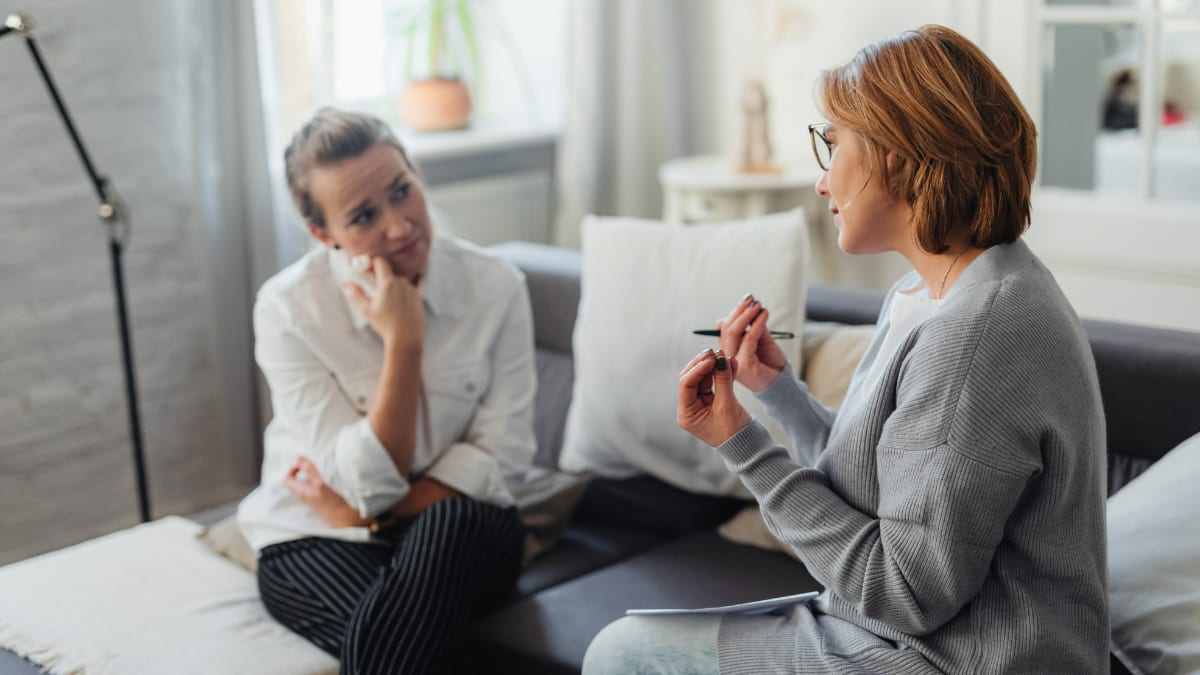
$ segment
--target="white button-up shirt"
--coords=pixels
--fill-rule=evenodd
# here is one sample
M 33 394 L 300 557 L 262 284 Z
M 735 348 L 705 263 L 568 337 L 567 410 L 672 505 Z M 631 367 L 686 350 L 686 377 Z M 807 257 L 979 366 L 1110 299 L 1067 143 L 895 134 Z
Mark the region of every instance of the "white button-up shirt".
M 367 528 L 332 528 L 288 490 L 282 480 L 301 454 L 313 460 L 326 483 L 365 517 L 383 512 L 406 496 L 409 485 L 374 432 L 366 415 L 374 398 L 383 362 L 383 342 L 348 298 L 340 283 L 353 277 L 346 254 L 322 246 L 268 280 L 259 291 L 254 311 L 255 357 L 269 385 L 274 417 L 266 428 L 261 483 L 239 506 L 238 524 L 256 552 L 270 544 L 310 536 L 368 541 Z M 467 495 L 502 507 L 514 504 L 513 493 L 530 467 L 536 449 L 532 426 L 536 382 L 532 314 L 523 275 L 513 265 L 471 244 L 439 234 L 433 240 L 428 268 L 420 286 L 425 307 L 425 339 L 420 371 L 421 387 L 411 479 L 427 475 Z

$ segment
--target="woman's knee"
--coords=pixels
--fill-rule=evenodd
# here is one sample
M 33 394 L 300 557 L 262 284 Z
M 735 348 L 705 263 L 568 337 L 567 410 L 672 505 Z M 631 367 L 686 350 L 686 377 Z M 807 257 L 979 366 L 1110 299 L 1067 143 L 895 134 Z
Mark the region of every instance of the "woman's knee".
M 716 647 L 719 616 L 691 616 L 654 617 L 628 616 L 609 624 L 592 641 L 585 655 L 583 670 L 585 675 L 630 674 L 666 674 L 717 675 Z
M 640 637 L 635 627 L 636 617 L 624 617 L 609 624 L 593 638 L 585 654 L 583 669 L 584 675 L 600 675 L 610 673 L 628 672 L 630 663 L 637 661 L 639 649 L 636 647 Z

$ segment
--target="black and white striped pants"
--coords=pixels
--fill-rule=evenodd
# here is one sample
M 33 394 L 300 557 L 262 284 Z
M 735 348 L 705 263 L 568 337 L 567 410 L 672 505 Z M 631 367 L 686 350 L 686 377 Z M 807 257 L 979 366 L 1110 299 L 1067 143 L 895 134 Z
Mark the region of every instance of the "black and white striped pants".
M 438 502 L 397 529 L 394 545 L 374 542 L 362 543 L 323 538 L 306 538 L 268 546 L 259 553 L 258 586 L 268 613 L 282 624 L 340 660 L 342 673 L 437 673 L 444 669 L 447 647 L 459 628 L 472 616 L 505 598 L 518 575 L 522 556 L 523 530 L 516 508 L 502 508 L 461 496 Z

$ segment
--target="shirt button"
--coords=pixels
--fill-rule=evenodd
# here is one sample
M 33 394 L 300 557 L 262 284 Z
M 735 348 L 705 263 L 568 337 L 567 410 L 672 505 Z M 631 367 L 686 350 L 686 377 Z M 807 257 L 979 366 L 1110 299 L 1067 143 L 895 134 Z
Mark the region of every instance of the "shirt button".
M 366 397 L 364 396 L 358 396 L 357 398 L 357 402 L 361 405 L 365 405 L 366 401 Z
M 467 383 L 465 389 L 467 393 L 474 393 L 476 389 L 476 387 L 474 383 Z

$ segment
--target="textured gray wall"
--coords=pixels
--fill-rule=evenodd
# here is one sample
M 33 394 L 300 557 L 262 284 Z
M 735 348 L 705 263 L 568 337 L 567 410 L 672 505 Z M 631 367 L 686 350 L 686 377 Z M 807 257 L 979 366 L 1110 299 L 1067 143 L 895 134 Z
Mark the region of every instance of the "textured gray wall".
M 0 283 L 0 485 L 0 564 L 66 545 L 136 523 L 137 509 L 106 235 L 96 216 L 95 198 L 21 38 L 11 35 L 0 40 Z M 220 385 L 213 350 L 213 282 L 195 197 L 195 111 L 192 46 L 195 5 L 187 0 L 45 0 L 23 6 L 0 3 L 0 15 L 25 10 L 36 20 L 35 38 L 100 172 L 108 174 L 129 205 L 134 231 L 126 257 L 126 274 L 153 514 L 186 513 L 233 499 L 244 491 L 223 441 Z

